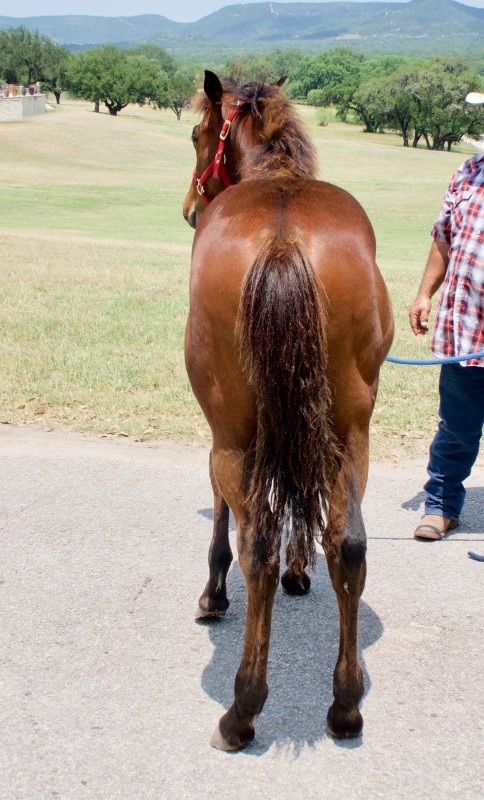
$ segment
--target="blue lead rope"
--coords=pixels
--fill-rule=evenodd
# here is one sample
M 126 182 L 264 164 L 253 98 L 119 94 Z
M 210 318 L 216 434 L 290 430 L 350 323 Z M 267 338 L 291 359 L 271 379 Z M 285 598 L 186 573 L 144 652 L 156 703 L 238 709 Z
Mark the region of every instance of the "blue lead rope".
M 430 366 L 455 363 L 459 363 L 463 361 L 467 361 L 476 358 L 484 358 L 484 350 L 470 354 L 466 356 L 458 356 L 430 359 L 415 359 L 399 358 L 391 355 L 386 358 L 386 361 L 397 364 L 421 366 Z

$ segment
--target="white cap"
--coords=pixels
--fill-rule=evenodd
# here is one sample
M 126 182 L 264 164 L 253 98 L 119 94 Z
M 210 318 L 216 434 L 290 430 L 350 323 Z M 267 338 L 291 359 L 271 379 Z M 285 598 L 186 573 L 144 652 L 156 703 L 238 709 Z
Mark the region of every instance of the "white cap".
M 470 92 L 466 97 L 466 102 L 473 104 L 480 104 L 484 103 L 484 95 L 483 93 L 475 92 Z

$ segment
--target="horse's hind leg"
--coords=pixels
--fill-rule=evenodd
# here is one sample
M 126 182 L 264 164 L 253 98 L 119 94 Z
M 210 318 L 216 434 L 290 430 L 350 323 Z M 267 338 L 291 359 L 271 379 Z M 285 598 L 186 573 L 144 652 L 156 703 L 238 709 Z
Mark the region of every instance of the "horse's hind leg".
M 339 653 L 333 680 L 334 701 L 328 712 L 327 720 L 328 732 L 338 738 L 353 738 L 362 732 L 363 720 L 358 705 L 363 695 L 364 689 L 362 672 L 358 659 L 357 639 L 358 635 L 358 608 L 366 577 L 366 535 L 361 512 L 358 479 L 348 462 L 342 469 L 332 496 L 328 522 L 323 541 L 329 572 L 338 603 L 340 620 L 340 640 Z
M 279 577 L 279 564 L 269 565 L 256 557 L 253 532 L 242 530 L 239 551 L 239 562 L 245 578 L 247 591 L 247 612 L 243 653 L 240 665 L 236 675 L 234 691 L 234 701 L 231 707 L 221 718 L 211 741 L 212 746 L 224 750 L 236 750 L 244 748 L 254 737 L 254 721 L 261 711 L 268 695 L 267 670 L 273 604 Z
M 302 595 L 307 593 L 310 589 L 311 581 L 305 570 L 306 564 L 302 563 L 296 567 L 292 566 L 285 571 L 281 578 L 281 584 L 285 592 L 290 595 Z M 289 552 L 287 552 L 286 557 L 287 564 L 291 561 Z
M 199 604 L 197 616 L 201 618 L 223 616 L 229 605 L 226 590 L 226 577 L 233 558 L 229 541 L 229 507 L 221 493 L 215 478 L 212 465 L 212 454 L 210 454 L 210 475 L 214 496 L 214 517 L 213 534 L 208 556 L 209 570 L 209 579 L 202 594 L 199 599 Z
M 211 740 L 211 745 L 221 750 L 232 751 L 242 749 L 254 739 L 254 720 L 261 711 L 268 695 L 267 670 L 273 604 L 279 578 L 278 556 L 270 563 L 257 545 L 256 532 L 247 522 L 244 513 L 243 476 L 239 458 L 232 459 L 222 456 L 219 461 L 220 474 L 217 470 L 217 463 L 214 458 L 215 475 L 224 495 L 228 500 L 236 518 L 239 564 L 245 579 L 247 594 L 247 611 L 242 659 L 235 679 L 234 702 L 227 712 L 223 715 Z

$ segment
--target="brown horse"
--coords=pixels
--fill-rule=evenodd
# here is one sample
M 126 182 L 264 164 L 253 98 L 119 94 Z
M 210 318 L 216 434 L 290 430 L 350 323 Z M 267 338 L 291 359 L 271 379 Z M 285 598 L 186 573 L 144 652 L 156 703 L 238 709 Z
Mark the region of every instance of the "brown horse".
M 209 580 L 199 601 L 200 616 L 220 616 L 227 610 L 226 577 L 232 558 L 228 535 L 228 505 L 236 518 L 239 563 L 246 582 L 248 601 L 243 656 L 236 676 L 234 703 L 222 717 L 210 743 L 223 750 L 238 750 L 254 739 L 253 724 L 269 693 L 266 678 L 273 603 L 279 577 L 279 556 L 282 534 L 286 530 L 286 568 L 281 584 L 290 595 L 307 592 L 310 582 L 304 568 L 315 561 L 315 537 L 322 542 L 340 611 L 340 648 L 334 675 L 334 701 L 326 717 L 329 734 L 346 739 L 360 734 L 363 722 L 358 706 L 364 691 L 357 651 L 357 616 L 366 573 L 366 537 L 360 506 L 367 479 L 369 423 L 376 397 L 380 367 L 390 347 L 393 333 L 392 310 L 384 283 L 375 261 L 375 239 L 368 217 L 353 197 L 336 186 L 315 180 L 316 162 L 313 148 L 281 86 L 251 83 L 239 86 L 206 71 L 204 89 L 193 101 L 202 118 L 191 134 L 197 158 L 193 181 L 184 202 L 184 216 L 196 231 L 193 245 L 189 315 L 186 334 L 186 364 L 192 387 L 214 436 L 209 468 L 214 492 L 214 530 L 209 555 Z

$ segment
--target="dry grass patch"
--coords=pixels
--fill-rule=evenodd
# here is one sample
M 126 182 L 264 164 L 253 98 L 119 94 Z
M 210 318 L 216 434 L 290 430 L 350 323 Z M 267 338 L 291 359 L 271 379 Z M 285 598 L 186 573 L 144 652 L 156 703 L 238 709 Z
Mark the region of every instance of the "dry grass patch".
M 204 440 L 207 431 L 190 390 L 183 362 L 183 339 L 186 316 L 189 251 L 186 247 L 106 241 L 88 242 L 10 235 L 3 240 L 2 277 L 3 290 L 0 305 L 0 332 L 3 352 L 0 391 L 1 421 L 13 423 L 38 422 L 50 427 L 65 425 L 82 431 L 133 436 L 138 439 L 172 436 L 184 439 Z

